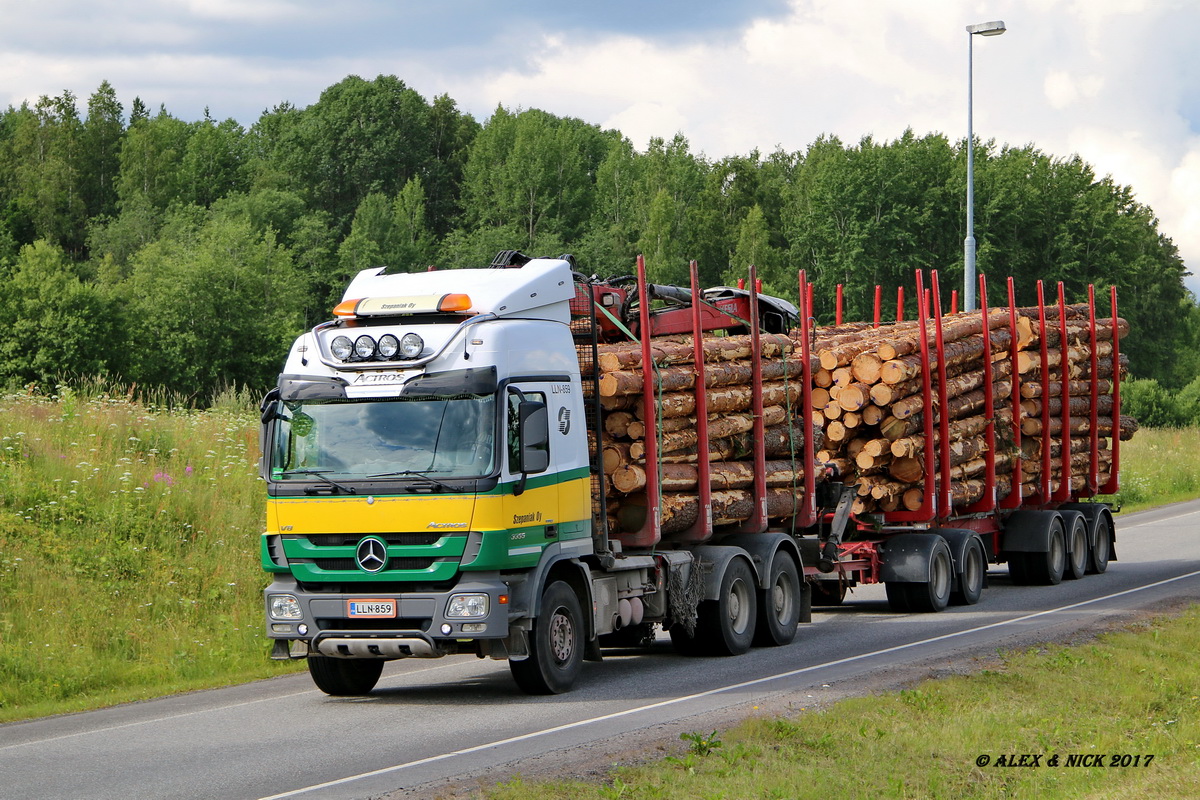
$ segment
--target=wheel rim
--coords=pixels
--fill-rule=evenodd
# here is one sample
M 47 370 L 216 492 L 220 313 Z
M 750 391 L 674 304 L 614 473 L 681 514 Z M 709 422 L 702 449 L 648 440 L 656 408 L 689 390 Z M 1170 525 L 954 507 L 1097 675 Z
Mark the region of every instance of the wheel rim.
M 1081 525 L 1075 525 L 1072 546 L 1072 559 L 1073 571 L 1077 573 L 1081 572 L 1086 567 L 1087 551 L 1087 546 L 1086 529 Z
M 1065 567 L 1065 563 L 1066 555 L 1065 550 L 1064 537 L 1060 535 L 1052 535 L 1051 539 L 1049 557 L 1049 564 L 1053 573 L 1060 573 Z
M 944 556 L 944 554 L 940 554 L 934 558 L 931 582 L 934 593 L 937 598 L 948 596 L 950 589 L 951 580 L 949 562 L 949 558 Z
M 747 585 L 743 580 L 738 579 L 731 585 L 727 602 L 727 613 L 731 629 L 736 632 L 741 633 L 748 629 L 753 600 Z
M 970 548 L 966 564 L 966 568 L 963 579 L 967 592 L 973 594 L 977 588 L 981 588 L 982 584 L 982 557 L 978 548 Z
M 772 603 L 775 619 L 781 623 L 788 621 L 792 612 L 792 606 L 794 601 L 786 575 L 781 573 L 777 578 L 772 593 Z
M 550 620 L 549 633 L 550 649 L 555 662 L 560 665 L 569 662 L 574 651 L 574 626 L 568 614 L 561 608 L 555 611 Z

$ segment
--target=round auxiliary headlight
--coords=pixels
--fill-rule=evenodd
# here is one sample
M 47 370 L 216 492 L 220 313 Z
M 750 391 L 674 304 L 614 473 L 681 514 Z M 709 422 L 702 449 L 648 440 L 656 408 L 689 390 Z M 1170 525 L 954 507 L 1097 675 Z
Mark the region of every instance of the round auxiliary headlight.
M 400 339 L 400 357 L 407 359 L 414 359 L 419 357 L 424 347 L 424 343 L 421 337 L 414 333 L 407 333 Z
M 335 358 L 344 361 L 349 359 L 353 355 L 354 349 L 352 341 L 346 336 L 336 336 L 330 345 L 331 351 Z
M 400 343 L 396 336 L 389 334 L 385 334 L 378 340 L 377 349 L 380 356 L 387 359 L 390 359 L 396 356 L 400 349 Z
M 374 339 L 366 335 L 362 335 L 357 338 L 354 343 L 354 350 L 357 357 L 361 359 L 369 359 L 374 355 L 376 346 Z

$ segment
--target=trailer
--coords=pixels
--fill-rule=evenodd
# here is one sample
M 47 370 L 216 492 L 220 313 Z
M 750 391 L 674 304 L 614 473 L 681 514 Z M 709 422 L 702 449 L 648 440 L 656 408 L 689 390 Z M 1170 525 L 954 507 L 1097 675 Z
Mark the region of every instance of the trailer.
M 946 362 L 936 272 L 927 293 L 918 274 L 920 404 L 920 502 L 911 510 L 866 508 L 860 498 L 864 478 L 820 455 L 827 430 L 814 410 L 820 331 L 813 321 L 811 284 L 798 274 L 798 305 L 760 294 L 753 268 L 744 286 L 700 290 L 693 262 L 689 288 L 651 285 L 640 257 L 635 275 L 613 280 L 585 278 L 570 257 L 533 259 L 508 250 L 485 268 L 409 273 L 367 269 L 352 280 L 332 319 L 296 339 L 275 388 L 262 401 L 262 476 L 267 486 L 267 521 L 260 554 L 272 581 L 263 594 L 273 658 L 306 660 L 315 684 L 330 695 L 371 692 L 387 659 L 465 654 L 507 661 L 517 686 L 529 693 L 564 693 L 577 681 L 584 660 L 601 660 L 604 647 L 646 643 L 662 628 L 682 654 L 732 655 L 792 642 L 814 603 L 837 603 L 856 585 L 884 582 L 893 609 L 937 612 L 951 602 L 975 603 L 983 594 L 988 562 L 1006 562 L 1018 581 L 1047 583 L 1103 570 L 1116 555 L 1111 509 L 1096 497 L 1116 490 L 1120 436 L 1103 432 L 1097 352 L 1102 330 L 1092 297 L 1087 458 L 1069 433 L 1080 427 L 1071 401 L 1051 421 L 1049 401 L 1042 406 L 1037 470 L 1022 469 L 1022 424 L 1030 415 L 1011 392 L 1012 414 L 1001 415 L 990 371 L 986 377 L 983 478 L 972 478 L 970 503 L 963 502 L 951 455 Z M 1040 301 L 1041 380 L 1049 385 L 1053 319 L 1065 349 L 1068 311 L 1059 286 L 1059 313 Z M 1062 368 L 1058 391 L 1066 401 L 1081 379 Z M 1110 430 L 1119 418 L 1119 388 L 1104 403 Z M 1112 365 L 1120 374 L 1113 292 Z M 983 330 L 992 318 L 981 277 Z M 1102 481 L 1100 443 L 1112 443 Z M 1038 474 L 1036 487 L 1004 476 Z

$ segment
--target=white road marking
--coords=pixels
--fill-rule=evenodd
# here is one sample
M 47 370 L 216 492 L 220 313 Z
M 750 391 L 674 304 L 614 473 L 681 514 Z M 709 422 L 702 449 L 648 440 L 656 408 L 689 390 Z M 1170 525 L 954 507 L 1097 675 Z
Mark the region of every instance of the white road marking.
M 1087 600 L 1006 620 L 823 663 L 723 687 L 549 728 L 351 776 L 263 798 L 260 800 L 282 800 L 364 779 L 375 777 L 474 753 L 640 713 L 799 675 L 829 667 L 846 664 L 988 630 L 1007 626 L 1154 588 L 1190 578 L 1200 576 L 1200 571 L 1194 571 L 1186 574 Z

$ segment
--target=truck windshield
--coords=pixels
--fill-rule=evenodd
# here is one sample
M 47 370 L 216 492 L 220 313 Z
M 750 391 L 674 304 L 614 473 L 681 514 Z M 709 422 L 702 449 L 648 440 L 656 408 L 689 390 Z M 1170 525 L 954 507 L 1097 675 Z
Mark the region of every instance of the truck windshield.
M 468 394 L 452 396 L 425 396 L 390 399 L 289 401 L 280 403 L 271 457 L 271 475 L 274 480 L 312 481 L 316 475 L 325 480 L 361 479 L 374 477 L 403 476 L 433 480 L 486 477 L 492 470 L 494 459 L 495 400 L 493 395 Z

